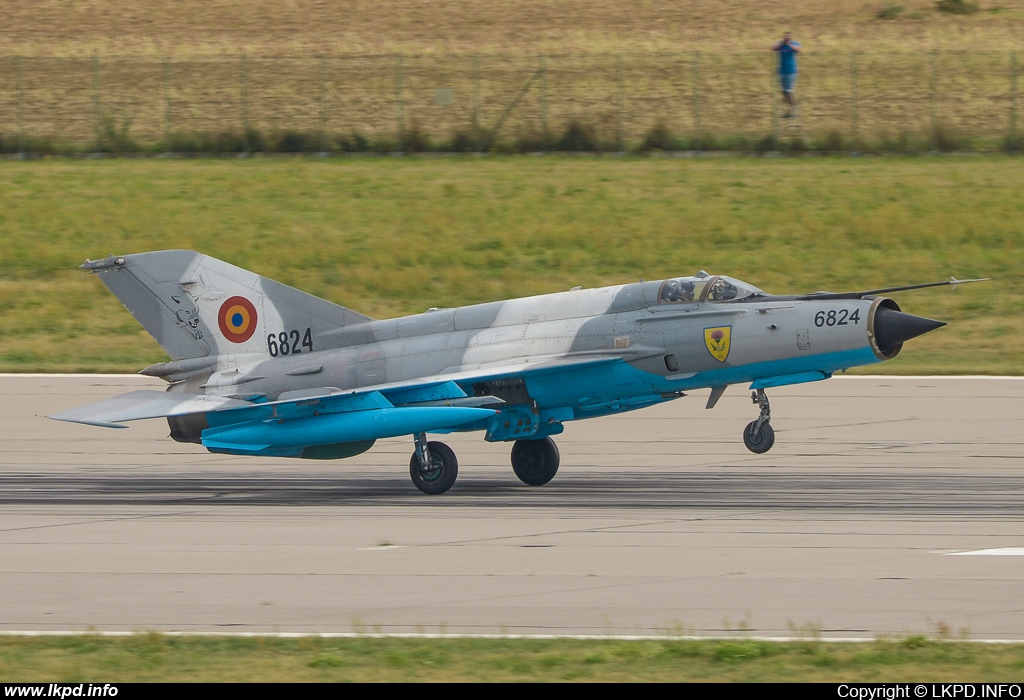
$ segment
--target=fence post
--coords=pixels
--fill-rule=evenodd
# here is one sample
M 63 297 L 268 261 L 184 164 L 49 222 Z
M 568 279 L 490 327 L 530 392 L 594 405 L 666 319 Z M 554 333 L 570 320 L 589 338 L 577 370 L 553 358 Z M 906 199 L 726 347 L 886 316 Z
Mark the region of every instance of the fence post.
M 172 109 L 170 89 L 170 74 L 169 57 L 165 56 L 163 63 L 163 83 L 165 103 L 164 128 L 164 148 L 166 153 L 173 153 L 173 144 L 171 140 L 172 116 Z
M 319 132 L 319 149 L 322 153 L 327 151 L 326 123 L 327 115 L 326 57 L 320 54 L 318 62 L 318 67 L 320 87 L 320 109 Z
M 547 117 L 547 96 L 548 92 L 547 88 L 546 55 L 542 54 L 540 59 L 541 81 L 541 115 L 543 144 L 542 148 L 546 151 L 550 149 L 551 145 L 550 134 Z
M 397 131 L 396 146 L 396 150 L 400 152 L 404 150 L 404 117 L 403 92 L 402 57 L 400 53 L 396 58 L 395 76 L 396 90 Z
M 243 153 L 248 156 L 250 151 L 249 136 L 249 116 L 248 89 L 249 71 L 247 54 L 243 53 L 241 57 L 241 102 L 243 134 Z
M 1008 150 L 1013 151 L 1019 151 L 1017 137 L 1017 50 L 1011 50 L 1010 74 L 1011 86 L 1010 136 L 1009 137 Z
M 479 117 L 481 93 L 481 77 L 479 59 L 479 55 L 474 53 L 473 60 L 474 86 L 474 95 L 472 125 L 473 136 L 475 141 L 475 152 L 480 153 L 482 149 L 482 134 L 479 122 Z
M 616 69 L 617 82 L 619 95 L 618 96 L 617 133 L 617 150 L 621 153 L 625 151 L 623 124 L 625 105 L 625 95 L 623 73 L 622 58 L 622 54 L 617 54 Z
M 15 58 L 18 96 L 18 115 L 19 137 L 19 156 L 22 160 L 26 158 L 26 145 L 24 115 L 24 95 L 22 58 L 20 55 Z
M 858 113 L 858 74 L 857 51 L 852 51 L 850 60 L 851 101 L 852 100 L 851 138 L 852 154 L 857 156 L 859 152 Z
M 694 127 L 692 149 L 698 153 L 701 151 L 701 127 L 700 94 L 699 84 L 700 76 L 700 51 L 693 51 L 693 121 Z
M 94 108 L 95 136 L 96 137 L 95 148 L 97 152 L 102 151 L 102 121 L 99 73 L 100 71 L 98 55 L 94 54 L 92 63 L 93 67 Z
M 932 68 L 931 73 L 930 90 L 931 94 L 930 99 L 930 104 L 933 149 L 939 151 L 939 137 L 937 107 L 937 66 L 938 50 L 932 50 L 931 54 Z

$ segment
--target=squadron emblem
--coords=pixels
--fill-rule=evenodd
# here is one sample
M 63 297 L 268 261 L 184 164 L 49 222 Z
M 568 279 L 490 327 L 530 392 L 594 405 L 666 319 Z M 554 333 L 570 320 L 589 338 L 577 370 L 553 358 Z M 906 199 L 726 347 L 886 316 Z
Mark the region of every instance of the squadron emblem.
M 228 299 L 222 304 L 218 313 L 218 323 L 220 331 L 227 340 L 236 343 L 242 343 L 250 339 L 256 330 L 257 320 L 257 313 L 253 304 L 248 300 L 239 296 L 235 296 Z
M 731 326 L 717 327 L 703 329 L 706 346 L 712 356 L 720 362 L 725 362 L 730 352 L 730 348 Z

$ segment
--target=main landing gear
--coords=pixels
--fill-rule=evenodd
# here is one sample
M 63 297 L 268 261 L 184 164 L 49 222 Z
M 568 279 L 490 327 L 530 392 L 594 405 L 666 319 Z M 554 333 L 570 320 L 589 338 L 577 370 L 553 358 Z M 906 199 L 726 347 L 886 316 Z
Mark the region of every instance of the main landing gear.
M 458 475 L 458 463 L 454 451 L 444 443 L 434 441 L 428 442 L 425 434 L 421 433 L 414 436 L 416 448 L 410 460 L 410 475 L 414 485 L 421 491 L 429 495 L 437 495 L 447 492 L 454 484 Z M 524 484 L 538 486 L 548 483 L 557 473 L 560 460 L 559 452 L 555 443 L 549 436 L 541 439 L 515 441 L 511 451 L 511 461 L 514 473 Z
M 428 442 L 424 433 L 415 434 L 416 449 L 410 460 L 410 475 L 415 486 L 424 493 L 431 495 L 439 495 L 450 489 L 457 479 L 458 471 L 458 464 L 456 456 L 453 450 L 445 444 L 440 442 Z
M 556 474 L 559 466 L 560 456 L 555 443 L 549 436 L 541 439 L 529 440 L 517 440 L 511 451 L 511 461 L 514 473 L 523 483 L 532 486 L 538 486 L 548 483 Z
M 767 452 L 774 445 L 775 437 L 774 431 L 770 424 L 770 406 L 768 398 L 763 389 L 758 389 L 751 394 L 752 402 L 760 406 L 760 413 L 757 419 L 748 424 L 742 433 L 745 446 L 751 451 L 758 454 Z

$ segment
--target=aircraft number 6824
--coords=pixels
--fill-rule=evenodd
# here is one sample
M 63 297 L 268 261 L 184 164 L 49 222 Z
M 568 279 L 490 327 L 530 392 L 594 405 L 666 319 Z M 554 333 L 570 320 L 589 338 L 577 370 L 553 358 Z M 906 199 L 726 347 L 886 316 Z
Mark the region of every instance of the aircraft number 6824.
M 271 357 L 286 356 L 290 354 L 300 354 L 305 347 L 307 352 L 313 352 L 311 328 L 307 327 L 302 335 L 300 340 L 300 331 L 295 329 L 288 331 L 283 331 L 277 334 L 268 334 L 267 339 L 268 352 Z
M 855 309 L 851 314 L 848 309 L 834 309 L 827 311 L 818 311 L 814 318 L 815 327 L 829 326 L 828 327 L 849 325 L 850 323 L 859 324 L 860 316 L 860 309 Z

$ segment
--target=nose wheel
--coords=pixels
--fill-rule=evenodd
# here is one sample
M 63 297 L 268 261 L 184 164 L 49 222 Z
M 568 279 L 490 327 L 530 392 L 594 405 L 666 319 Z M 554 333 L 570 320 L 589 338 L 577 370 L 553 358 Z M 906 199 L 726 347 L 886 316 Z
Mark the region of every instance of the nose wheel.
M 763 389 L 758 389 L 751 394 L 752 402 L 760 406 L 760 413 L 757 419 L 748 424 L 742 433 L 745 446 L 751 451 L 759 454 L 767 452 L 774 445 L 775 437 L 774 431 L 770 424 L 770 406 L 768 398 Z

